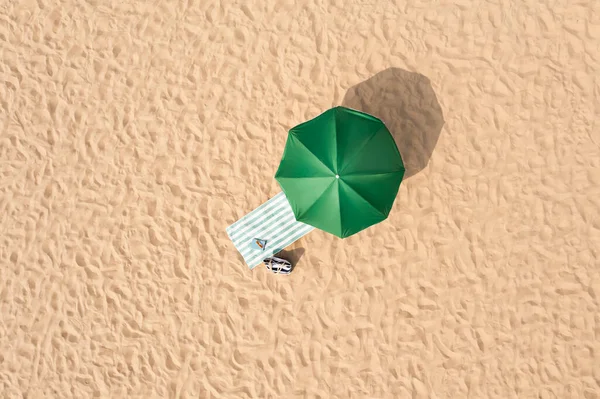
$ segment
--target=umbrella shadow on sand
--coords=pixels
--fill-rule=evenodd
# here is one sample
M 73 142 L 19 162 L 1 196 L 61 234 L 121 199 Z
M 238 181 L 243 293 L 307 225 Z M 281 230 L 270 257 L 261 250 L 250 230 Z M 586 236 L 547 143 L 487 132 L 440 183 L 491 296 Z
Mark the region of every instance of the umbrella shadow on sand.
M 302 248 L 297 248 L 295 249 L 287 250 L 283 250 L 277 253 L 276 256 L 280 257 L 287 260 L 291 262 L 291 264 L 295 267 L 300 259 L 304 254 L 306 249 Z
M 365 112 L 379 118 L 385 123 L 395 140 L 402 157 L 406 171 L 403 179 L 410 177 L 424 169 L 427 165 L 435 147 L 444 124 L 443 114 L 429 79 L 423 75 L 398 68 L 389 68 L 350 88 L 347 92 L 342 102 L 343 106 Z

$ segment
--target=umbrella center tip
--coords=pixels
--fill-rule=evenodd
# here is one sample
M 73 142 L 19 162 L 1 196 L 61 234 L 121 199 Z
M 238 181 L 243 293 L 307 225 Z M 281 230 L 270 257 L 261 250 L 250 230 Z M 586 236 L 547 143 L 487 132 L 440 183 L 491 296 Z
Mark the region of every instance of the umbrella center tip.
M 339 175 L 337 174 L 335 175 L 336 179 L 339 179 Z

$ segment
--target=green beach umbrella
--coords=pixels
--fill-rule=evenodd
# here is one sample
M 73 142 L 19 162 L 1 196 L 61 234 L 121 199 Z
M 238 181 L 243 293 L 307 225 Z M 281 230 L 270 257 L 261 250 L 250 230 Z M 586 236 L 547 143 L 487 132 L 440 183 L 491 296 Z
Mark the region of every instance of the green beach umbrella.
M 297 220 L 343 238 L 350 236 L 387 218 L 398 191 L 405 169 L 395 141 L 382 121 L 371 115 L 340 106 L 331 109 L 308 121 L 294 127 L 289 132 L 281 162 L 275 176 L 290 204 Z

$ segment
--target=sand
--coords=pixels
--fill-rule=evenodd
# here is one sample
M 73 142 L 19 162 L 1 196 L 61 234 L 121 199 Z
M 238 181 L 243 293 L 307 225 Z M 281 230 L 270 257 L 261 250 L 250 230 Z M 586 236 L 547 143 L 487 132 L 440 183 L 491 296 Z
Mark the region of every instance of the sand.
M 295 1 L 180 1 L 14 0 L 0 3 L 0 398 L 600 398 L 600 132 L 600 1 L 385 1 L 365 0 Z M 344 241 L 315 230 L 286 251 L 298 265 L 291 276 L 274 276 L 262 267 L 249 271 L 227 238 L 224 228 L 280 191 L 274 178 L 289 128 L 339 104 L 377 113 L 391 129 L 407 163 L 407 173 L 390 216 L 386 221 Z

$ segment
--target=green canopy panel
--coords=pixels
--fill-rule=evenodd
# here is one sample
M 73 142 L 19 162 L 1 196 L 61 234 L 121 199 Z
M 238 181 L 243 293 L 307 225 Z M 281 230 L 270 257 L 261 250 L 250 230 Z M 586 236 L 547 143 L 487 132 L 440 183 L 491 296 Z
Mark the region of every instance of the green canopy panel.
M 343 238 L 350 236 L 387 218 L 396 196 L 405 171 L 401 156 L 394 140 L 384 123 L 374 116 L 340 106 L 331 109 L 314 118 L 295 127 L 290 130 L 281 162 L 275 176 L 289 201 L 297 221 L 305 223 Z

